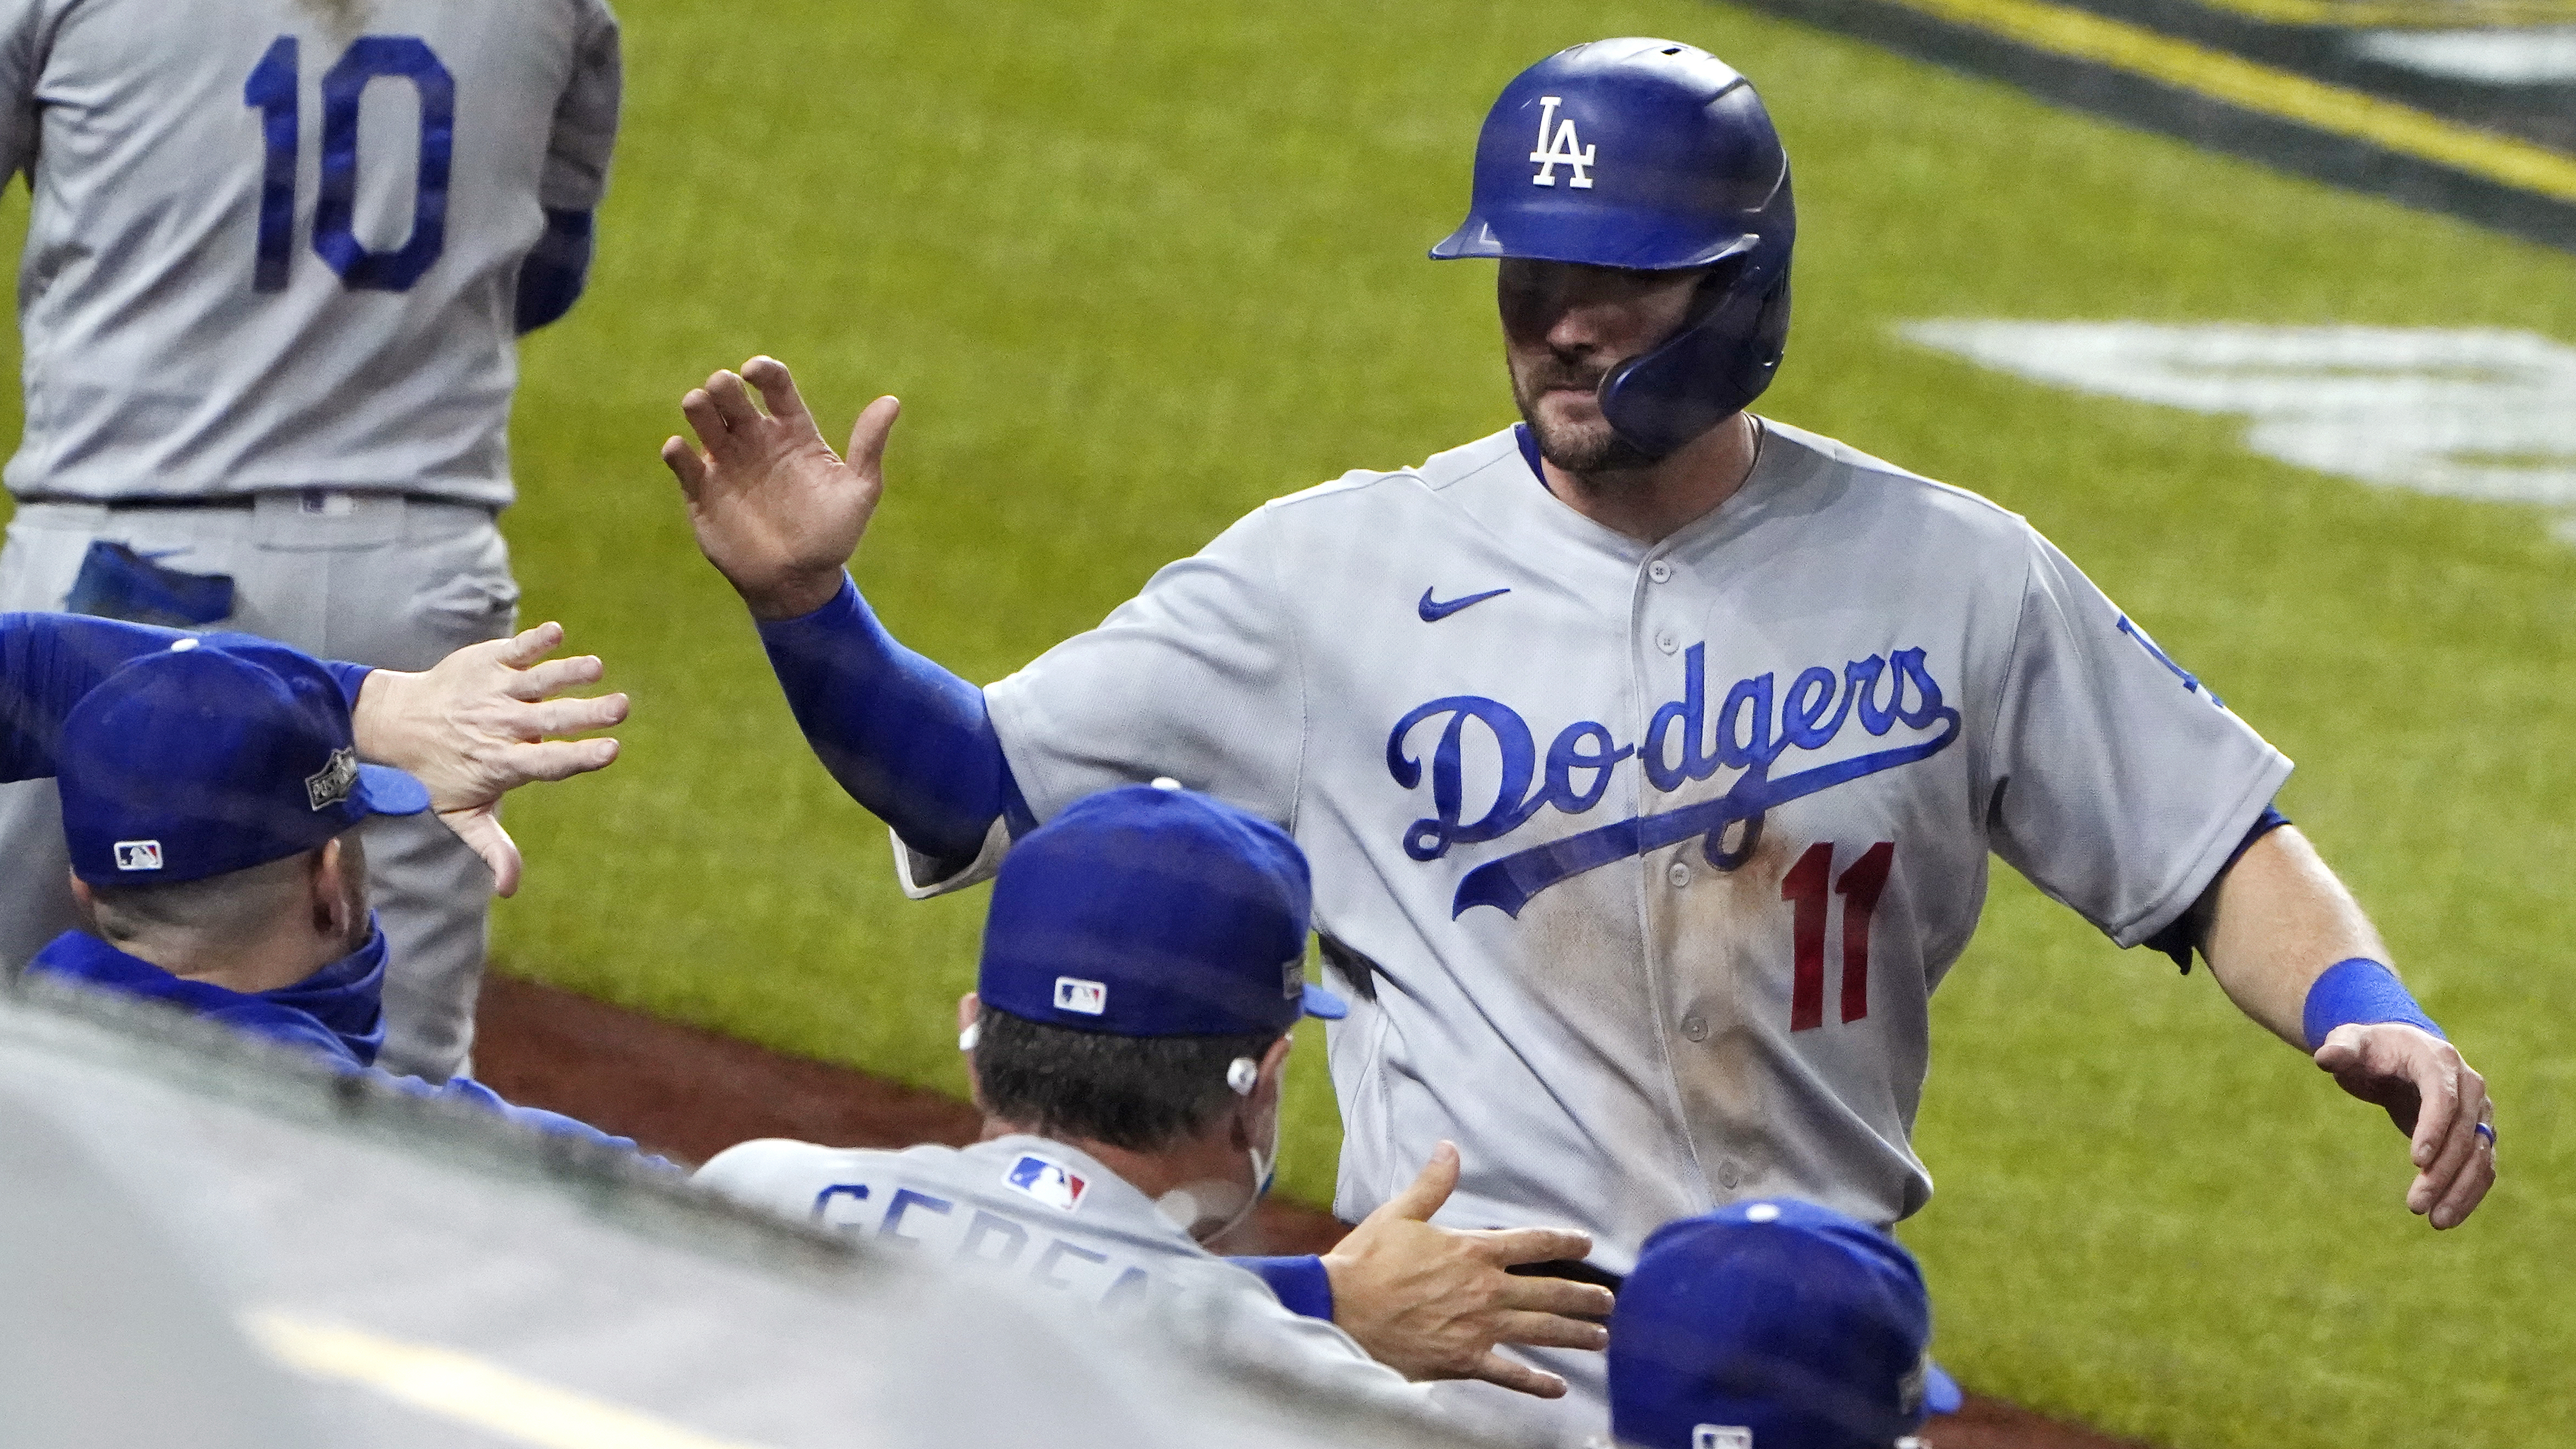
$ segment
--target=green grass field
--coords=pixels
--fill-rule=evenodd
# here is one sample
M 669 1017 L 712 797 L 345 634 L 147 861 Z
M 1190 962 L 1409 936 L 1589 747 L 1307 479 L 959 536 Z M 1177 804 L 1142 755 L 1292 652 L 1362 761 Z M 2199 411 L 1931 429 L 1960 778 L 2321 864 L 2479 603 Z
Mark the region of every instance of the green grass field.
M 2111 946 L 2005 872 L 1977 942 L 1938 1000 L 1935 1070 L 1919 1138 L 1942 1192 L 1906 1230 L 1933 1278 L 1943 1356 L 1972 1387 L 2180 1447 L 2250 1449 L 2540 1445 L 2575 1423 L 2576 1057 L 2555 1042 L 2573 1009 L 2576 557 L 2532 511 L 2384 493 L 2260 460 L 2241 448 L 2242 422 L 2086 398 L 2009 380 L 1895 341 L 1893 323 L 1932 316 L 2495 326 L 2576 342 L 2576 259 L 2104 125 L 1829 36 L 1724 7 L 1687 3 L 1230 6 L 875 3 L 626 0 L 629 113 L 593 291 L 571 320 L 531 340 L 514 436 L 524 502 L 507 517 L 532 620 L 559 617 L 637 701 L 616 770 L 513 802 L 528 884 L 497 918 L 505 969 L 788 1049 L 958 1091 L 950 1001 L 969 984 L 981 897 L 907 904 L 893 885 L 884 835 L 810 760 L 732 595 L 697 556 L 656 450 L 688 385 L 759 350 L 788 359 L 832 430 L 882 390 L 907 401 L 860 580 L 899 635 L 972 678 L 993 679 L 1106 610 L 1260 500 L 1360 466 L 1405 463 L 1508 421 L 1487 269 L 1421 259 L 1457 217 L 1482 108 L 1522 63 L 1597 34 L 1659 33 L 1710 46 L 1759 80 L 1796 158 L 1802 219 L 1796 337 L 1765 410 L 2022 510 L 2302 766 L 2283 801 L 2373 908 L 2423 1000 L 2496 1084 L 2505 1184 L 2466 1229 L 2438 1237 L 2402 1212 L 2403 1144 L 2385 1123 L 2231 1010 L 2208 979 Z M 1287 1190 L 1328 1196 L 1336 1131 L 1319 1049 L 1304 1056 Z

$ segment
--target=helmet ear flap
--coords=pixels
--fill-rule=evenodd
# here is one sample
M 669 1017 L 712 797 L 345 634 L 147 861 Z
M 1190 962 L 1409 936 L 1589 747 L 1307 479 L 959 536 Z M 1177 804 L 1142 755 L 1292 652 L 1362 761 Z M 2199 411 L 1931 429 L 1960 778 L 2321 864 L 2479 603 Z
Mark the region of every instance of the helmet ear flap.
M 1721 272 L 1710 284 L 1723 289 L 1713 303 L 1703 303 L 1695 319 L 1662 345 L 1621 365 L 1604 379 L 1599 394 L 1603 415 L 1619 438 L 1651 460 L 1664 458 L 1754 401 L 1767 389 L 1784 354 L 1790 311 L 1789 277 L 1784 266 L 1761 278 L 1749 264 L 1730 277 Z

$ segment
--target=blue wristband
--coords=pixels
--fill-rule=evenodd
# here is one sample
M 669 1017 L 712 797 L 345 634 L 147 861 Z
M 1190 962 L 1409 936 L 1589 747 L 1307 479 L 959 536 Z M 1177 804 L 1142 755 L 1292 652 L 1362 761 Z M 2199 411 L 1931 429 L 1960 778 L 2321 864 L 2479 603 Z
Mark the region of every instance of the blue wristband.
M 1333 1316 L 1333 1299 L 1328 1272 L 1317 1255 L 1281 1257 L 1237 1257 L 1227 1260 L 1259 1276 L 1270 1286 L 1283 1305 L 1302 1316 L 1330 1322 Z
M 2333 964 L 2311 985 L 2303 1007 L 2303 1029 L 2310 1051 L 2318 1050 L 2332 1030 L 2347 1024 L 2400 1023 L 2414 1025 L 2439 1038 L 2447 1039 L 2441 1029 L 2427 1016 L 2389 966 L 2369 958 L 2354 957 Z

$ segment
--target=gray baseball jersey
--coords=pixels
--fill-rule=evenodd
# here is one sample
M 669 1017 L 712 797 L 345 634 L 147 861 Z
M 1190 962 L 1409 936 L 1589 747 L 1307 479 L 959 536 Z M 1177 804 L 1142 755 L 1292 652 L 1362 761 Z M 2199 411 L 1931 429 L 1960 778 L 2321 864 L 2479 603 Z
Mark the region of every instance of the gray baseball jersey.
M 1991 849 L 2125 946 L 2187 909 L 2286 777 L 2290 764 L 2173 663 L 2066 559 L 2016 515 L 1800 430 L 1768 423 L 1759 465 L 1726 505 L 1654 546 L 1599 527 L 1548 493 L 1509 430 L 1397 472 L 1361 472 L 1262 507 L 1108 618 L 986 691 L 1017 782 L 1040 820 L 1090 791 L 1164 773 L 1288 823 L 1314 864 L 1318 925 L 1355 1007 L 1331 1035 L 1346 1142 L 1337 1208 L 1355 1220 L 1409 1180 L 1440 1137 L 1460 1143 L 1465 1175 L 1446 1216 L 1474 1225 L 1573 1222 L 1601 1237 L 1599 1262 L 1619 1272 L 1654 1225 L 1745 1196 L 1796 1195 L 1881 1224 L 1920 1208 L 1932 1184 L 1907 1142 L 1925 1066 L 1927 999 L 1977 923 Z
M 590 211 L 601 197 L 620 97 L 618 32 L 605 0 L 0 0 L 0 166 L 29 172 L 33 203 L 18 292 L 25 349 L 25 436 L 4 477 L 16 493 L 99 500 L 314 487 L 397 490 L 496 506 L 511 500 L 505 433 L 515 375 L 514 310 L 519 263 L 545 229 L 544 209 Z
M 1439 1217 L 1457 1227 L 1569 1223 L 1595 1235 L 1597 1265 L 1622 1274 L 1657 1224 L 1749 1196 L 1794 1196 L 1883 1224 L 1921 1208 L 1933 1185 L 1909 1143 L 1928 1058 L 1928 999 L 1979 920 L 1990 850 L 2126 946 L 2187 910 L 2286 778 L 2290 763 L 2208 694 L 2026 522 L 1988 502 L 1795 429 L 1770 423 L 1752 476 L 1723 506 L 1653 546 L 1598 526 L 1548 493 L 1511 429 L 1396 472 L 1361 472 L 1263 506 L 1086 632 L 986 691 L 1014 776 L 1039 820 L 1091 791 L 1163 773 L 1286 823 L 1313 862 L 1317 930 L 1353 1009 L 1328 1038 L 1345 1138 L 1335 1210 L 1354 1222 L 1408 1182 L 1442 1137 L 1462 1150 L 1462 1183 Z M 1594 1397 L 1599 1356 L 1533 1354 Z
M 1080 1151 L 1039 1136 L 1011 1135 L 959 1149 L 930 1144 L 897 1151 L 833 1148 L 776 1139 L 747 1142 L 719 1154 L 699 1170 L 696 1180 L 736 1200 L 811 1221 L 932 1262 L 1005 1274 L 1206 1347 L 1227 1362 L 1264 1368 L 1300 1383 L 1325 1386 L 1381 1406 L 1420 1411 L 1426 1394 L 1374 1360 L 1338 1327 L 1288 1310 L 1258 1277 L 1209 1253 L 1123 1179 Z

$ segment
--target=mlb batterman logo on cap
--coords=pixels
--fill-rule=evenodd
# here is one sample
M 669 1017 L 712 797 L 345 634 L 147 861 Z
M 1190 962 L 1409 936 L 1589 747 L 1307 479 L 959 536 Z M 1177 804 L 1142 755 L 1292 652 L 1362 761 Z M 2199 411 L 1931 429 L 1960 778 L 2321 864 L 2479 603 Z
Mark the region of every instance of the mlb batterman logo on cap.
M 1232 1035 L 1286 1030 L 1303 1015 L 1340 1019 L 1348 1009 L 1340 997 L 1303 979 L 1311 890 L 1307 863 L 1297 845 L 1273 824 L 1209 797 L 1177 789 L 1131 786 L 1088 796 L 1013 844 L 998 873 L 986 926 L 977 989 L 983 1005 L 1032 1022 L 1120 1036 Z
M 1744 1202 L 1663 1226 L 1647 1239 L 1611 1317 L 1608 1373 L 1614 1438 L 1639 1449 L 1889 1449 L 1912 1436 L 1928 1414 L 1956 1412 L 1960 1390 L 1927 1356 L 1932 1321 L 1925 1285 L 1914 1259 L 1894 1238 L 1845 1215 L 1792 1199 Z
M 331 676 L 313 662 L 284 649 L 232 648 L 183 637 L 168 649 L 133 660 L 96 685 L 65 718 L 57 774 L 72 869 L 86 883 L 107 886 L 203 879 L 300 854 L 354 827 L 371 814 L 415 814 L 430 807 L 426 787 L 403 771 L 358 761 L 347 700 Z

